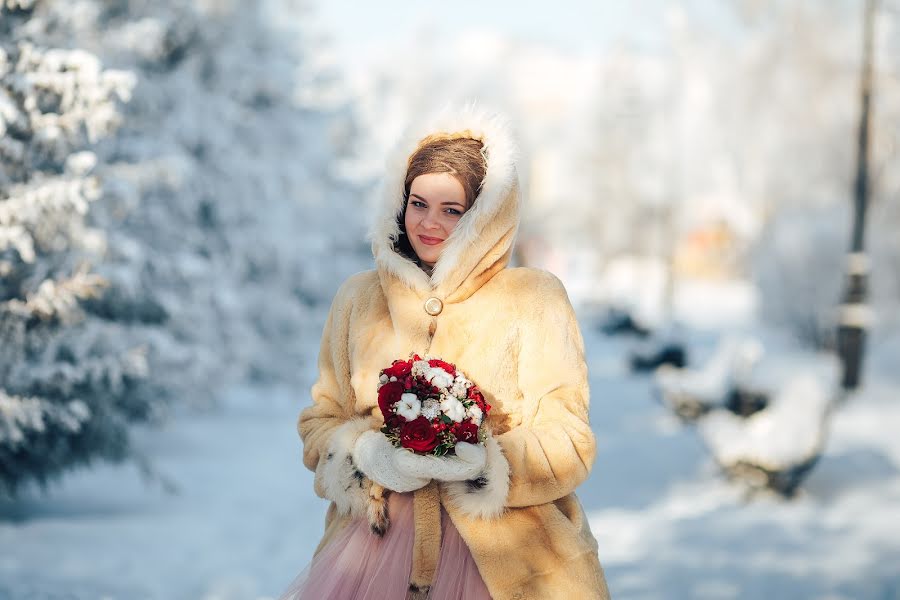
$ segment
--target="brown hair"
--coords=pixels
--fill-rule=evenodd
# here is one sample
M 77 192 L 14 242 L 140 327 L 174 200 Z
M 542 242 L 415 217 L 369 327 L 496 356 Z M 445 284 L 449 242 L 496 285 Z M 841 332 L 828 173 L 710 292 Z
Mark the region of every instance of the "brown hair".
M 470 137 L 431 136 L 421 141 L 417 149 L 409 158 L 407 172 L 404 184 L 404 204 L 402 212 L 398 216 L 398 223 L 401 233 L 394 245 L 394 249 L 417 263 L 418 259 L 406 235 L 405 228 L 405 215 L 412 182 L 420 175 L 432 173 L 449 173 L 459 181 L 465 192 L 467 211 L 471 209 L 482 187 L 487 168 L 485 156 L 483 152 L 484 145 L 481 141 Z

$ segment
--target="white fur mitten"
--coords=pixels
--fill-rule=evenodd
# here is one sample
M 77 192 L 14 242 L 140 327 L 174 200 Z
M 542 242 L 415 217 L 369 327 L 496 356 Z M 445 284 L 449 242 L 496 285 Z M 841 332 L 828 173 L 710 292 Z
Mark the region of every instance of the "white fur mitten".
M 475 476 L 464 481 L 446 481 L 441 484 L 449 500 L 457 509 L 471 517 L 489 519 L 501 515 L 504 511 L 510 484 L 510 466 L 497 439 L 491 434 L 486 436 L 483 448 L 486 454 L 486 460 L 481 471 Z
M 360 435 L 355 444 L 352 452 L 353 460 L 361 471 L 373 481 L 387 489 L 402 493 L 416 490 L 429 483 L 430 478 L 418 476 L 402 472 L 395 461 L 401 453 L 406 454 L 405 450 L 394 447 L 384 434 L 379 431 L 369 430 Z
M 456 456 L 444 456 L 420 455 L 407 450 L 402 450 L 395 459 L 398 469 L 403 473 L 409 476 L 446 481 L 463 481 L 473 479 L 479 476 L 484 469 L 486 461 L 486 451 L 484 445 L 459 442 L 455 445 Z

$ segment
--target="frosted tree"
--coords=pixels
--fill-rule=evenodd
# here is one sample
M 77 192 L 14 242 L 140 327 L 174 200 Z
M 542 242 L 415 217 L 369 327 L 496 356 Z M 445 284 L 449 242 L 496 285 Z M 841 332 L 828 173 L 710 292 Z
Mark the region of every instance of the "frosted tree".
M 54 23 L 58 44 L 85 47 L 110 65 L 134 70 L 138 77 L 133 99 L 123 109 L 126 118 L 117 135 L 104 141 L 96 150 L 107 192 L 88 215 L 92 223 L 108 231 L 107 260 L 96 269 L 114 284 L 112 291 L 86 304 L 97 316 L 133 324 L 123 335 L 139 342 L 149 338 L 148 362 L 154 379 L 183 404 L 208 406 L 225 386 L 246 381 L 298 384 L 305 373 L 309 339 L 321 335 L 322 314 L 342 278 L 369 265 L 372 256 L 364 238 L 365 213 L 358 189 L 340 172 L 341 156 L 350 150 L 356 135 L 349 105 L 314 33 L 303 28 L 305 4 L 286 0 L 262 2 L 162 0 L 158 2 L 80 0 L 75 11 L 70 2 L 47 1 L 46 18 Z
M 2 359 L 6 422 L 51 428 L 34 417 L 36 409 L 61 398 L 82 401 L 51 413 L 61 427 L 83 422 L 82 431 L 102 416 L 118 428 L 101 428 L 106 459 L 129 455 L 127 424 L 144 418 L 160 422 L 174 404 L 207 405 L 228 385 L 262 381 L 298 384 L 304 377 L 310 339 L 318 339 L 327 305 L 343 276 L 369 266 L 371 258 L 364 236 L 365 215 L 357 188 L 341 171 L 342 156 L 350 152 L 357 134 L 349 105 L 314 33 L 303 28 L 303 2 L 246 2 L 42 0 L 34 5 L 8 2 L 0 26 L 7 45 L 0 113 L 6 130 L 36 128 L 27 110 L 46 126 L 41 133 L 3 136 L 4 164 L 4 207 L 17 216 L 0 233 L 5 253 L 3 337 Z M 49 47 L 82 49 L 50 53 L 54 61 L 74 61 L 80 69 L 60 67 L 67 91 L 53 101 L 43 88 L 28 101 L 14 67 L 30 39 Z M 58 457 L 72 453 L 26 437 L 16 447 Z M 35 209 L 49 194 L 68 211 L 57 210 L 53 219 Z M 100 405 L 84 396 L 93 383 L 107 386 Z M 29 206 L 33 228 L 25 227 L 16 206 Z M 12 463 L 23 472 L 34 471 L 20 455 Z M 80 265 L 82 256 L 98 258 L 91 271 Z M 114 99 L 131 93 L 129 102 L 117 109 Z M 64 100 L 72 110 L 59 111 Z
M 803 0 L 782 3 L 764 2 L 747 3 L 748 38 L 737 58 L 742 76 L 732 81 L 736 101 L 731 103 L 736 144 L 744 169 L 744 187 L 748 199 L 762 208 L 767 222 L 753 254 L 753 276 L 760 285 L 762 314 L 770 324 L 786 328 L 805 344 L 818 348 L 832 346 L 852 217 L 849 208 L 853 187 L 863 24 L 858 3 L 824 5 Z M 898 158 L 895 141 L 898 119 L 896 46 L 896 19 L 886 10 L 879 27 L 884 33 L 876 42 L 876 86 L 873 109 L 871 164 L 874 172 L 869 226 L 872 234 L 873 305 L 880 321 L 890 320 L 900 299 L 891 264 L 897 264 L 895 197 L 900 190 L 895 174 Z
M 104 234 L 84 221 L 90 205 L 103 195 L 100 182 L 93 173 L 98 159 L 90 147 L 120 125 L 118 103 L 128 100 L 135 81 L 129 72 L 103 68 L 96 56 L 83 50 L 44 47 L 36 34 L 43 27 L 30 2 L 8 1 L 0 6 L 0 251 L 0 492 L 15 493 L 28 482 L 46 483 L 66 469 L 101 458 L 119 460 L 128 455 L 128 424 L 149 419 L 154 414 L 148 395 L 134 392 L 146 374 L 146 364 L 141 347 L 113 349 L 103 340 L 109 331 L 83 311 L 83 301 L 101 296 L 107 283 L 91 271 L 86 261 L 99 255 L 105 244 Z

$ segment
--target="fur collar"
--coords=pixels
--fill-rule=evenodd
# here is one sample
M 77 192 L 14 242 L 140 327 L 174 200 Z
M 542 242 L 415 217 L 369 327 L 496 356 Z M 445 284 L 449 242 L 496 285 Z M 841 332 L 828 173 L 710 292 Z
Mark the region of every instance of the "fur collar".
M 387 159 L 386 171 L 368 235 L 379 275 L 396 277 L 406 286 L 420 292 L 447 297 L 466 282 L 481 284 L 487 279 L 480 276 L 491 267 L 494 271 L 508 262 L 519 223 L 519 183 L 515 164 L 518 157 L 518 147 L 511 133 L 508 119 L 470 103 L 461 107 L 448 106 L 407 129 Z M 482 141 L 487 162 L 486 174 L 482 188 L 472 207 L 460 218 L 430 276 L 413 261 L 394 250 L 394 243 L 401 234 L 396 218 L 402 213 L 404 185 L 409 159 L 423 139 L 434 134 L 472 137 Z

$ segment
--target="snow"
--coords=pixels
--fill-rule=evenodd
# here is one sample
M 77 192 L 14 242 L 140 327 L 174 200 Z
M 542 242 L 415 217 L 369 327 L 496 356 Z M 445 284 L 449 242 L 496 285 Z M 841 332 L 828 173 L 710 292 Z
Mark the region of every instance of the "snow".
M 166 493 L 165 481 L 146 486 L 135 467 L 106 465 L 68 475 L 48 499 L 37 496 L 0 503 L 0 544 L 4 549 L 0 562 L 0 598 L 46 598 L 65 593 L 71 598 L 140 598 L 221 600 L 272 597 L 310 557 L 322 528 L 323 502 L 312 494 L 312 475 L 302 466 L 299 440 L 294 428 L 298 394 L 295 390 L 240 389 L 223 398 L 224 412 L 173 419 L 171 425 L 161 433 L 145 430 L 136 435 L 138 448 L 147 454 L 178 493 Z
M 896 507 L 900 494 L 900 442 L 892 425 L 900 424 L 900 408 L 893 406 L 897 393 L 896 382 L 876 381 L 835 411 L 825 452 L 792 501 L 768 495 L 748 500 L 740 487 L 726 482 L 691 427 L 680 426 L 676 418 L 650 400 L 648 380 L 606 367 L 606 375 L 592 380 L 593 399 L 592 417 L 598 441 L 598 456 L 590 480 L 578 491 L 597 539 L 613 597 L 630 598 L 895 598 L 900 592 L 900 575 L 895 568 L 900 552 Z M 615 355 L 617 346 L 598 337 L 586 340 L 594 361 Z
M 871 369 L 868 387 L 836 408 L 824 453 L 792 501 L 765 495 L 747 499 L 741 487 L 726 482 L 695 429 L 684 425 L 652 396 L 652 378 L 630 374 L 624 366 L 625 342 L 600 336 L 590 322 L 582 321 L 593 390 L 591 414 L 599 451 L 591 476 L 577 491 L 596 537 L 613 597 L 634 599 L 711 598 L 873 599 L 894 598 L 900 594 L 900 521 L 895 517 L 900 495 L 900 407 L 896 403 L 898 383 L 889 372 Z M 31 493 L 0 505 L 0 598 L 77 598 L 195 600 L 258 600 L 277 597 L 309 560 L 321 534 L 326 503 L 312 493 L 312 474 L 302 466 L 300 441 L 295 430 L 296 415 L 305 404 L 313 374 L 310 360 L 298 388 L 239 387 L 222 398 L 222 412 L 175 415 L 164 431 L 139 430 L 135 443 L 163 475 L 148 487 L 133 466 L 101 465 L 66 475 L 48 498 Z M 313 358 L 318 347 L 309 339 L 305 353 Z M 179 488 L 177 495 L 164 492 L 166 482 Z
M 634 31 L 603 53 L 582 52 L 570 30 L 568 50 L 496 30 L 387 28 L 391 40 L 374 52 L 355 52 L 344 81 L 335 70 L 330 50 L 306 26 L 304 2 L 270 0 L 266 10 L 237 2 L 48 2 L 57 46 L 90 49 L 48 53 L 46 61 L 68 61 L 98 87 L 127 99 L 136 83 L 125 71 L 99 71 L 99 65 L 127 67 L 140 73 L 116 143 L 68 156 L 62 171 L 34 182 L 0 204 L 0 248 L 15 248 L 27 261 L 38 257 L 30 236 L 10 215 L 48 225 L 46 210 L 89 214 L 101 228 L 75 230 L 81 249 L 107 249 L 114 262 L 97 268 L 118 285 L 108 306 L 116 318 L 144 323 L 134 331 L 113 327 L 71 339 L 72 348 L 126 348 L 147 338 L 165 359 L 151 381 L 184 387 L 165 430 L 137 429 L 134 445 L 146 460 L 138 466 L 99 464 L 68 474 L 44 497 L 30 491 L 18 500 L 0 500 L 0 598 L 258 599 L 276 597 L 309 559 L 321 533 L 325 503 L 312 494 L 312 475 L 302 467 L 295 420 L 308 395 L 325 303 L 345 275 L 369 266 L 368 247 L 359 243 L 371 179 L 380 173 L 384 151 L 410 115 L 432 108 L 436 98 L 478 97 L 509 112 L 523 137 L 523 243 L 540 249 L 525 261 L 558 273 L 576 304 L 619 301 L 649 326 L 668 323 L 673 312 L 689 330 L 691 364 L 704 364 L 720 339 L 755 312 L 782 333 L 817 343 L 829 341 L 846 243 L 849 133 L 855 121 L 856 57 L 856 26 L 845 27 L 844 8 L 823 13 L 781 7 L 732 47 L 704 31 L 695 6 L 667 13 L 656 33 L 669 55 L 632 47 Z M 867 387 L 835 410 L 822 456 L 796 498 L 753 497 L 724 479 L 696 427 L 685 425 L 654 399 L 652 378 L 627 373 L 624 342 L 600 337 L 588 320 L 583 327 L 592 377 L 592 418 L 599 450 L 592 477 L 578 490 L 598 539 L 614 598 L 900 598 L 897 510 L 900 480 L 898 332 L 898 203 L 885 201 L 898 186 L 889 145 L 875 143 L 874 159 L 881 167 L 869 225 L 873 264 L 872 308 L 878 319 L 865 360 Z M 752 276 L 757 282 L 678 279 L 668 303 L 669 254 L 678 237 L 723 219 L 735 238 L 720 263 L 751 254 L 721 276 Z M 56 414 L 0 391 L 0 439 L 20 439 L 30 427 L 79 427 L 94 404 L 72 403 Z M 767 336 L 765 367 L 752 372 L 752 389 L 775 392 L 803 364 L 793 349 Z M 141 354 L 106 367 L 77 353 L 82 373 L 112 373 L 114 388 L 129 372 L 147 370 Z M 8 91 L 0 90 L 0 133 L 25 126 L 25 115 Z M 65 136 L 83 133 L 46 114 L 40 142 L 58 153 Z M 896 120 L 895 92 L 882 87 L 874 131 L 887 131 Z M 95 138 L 114 127 L 112 109 L 91 110 L 85 131 Z M 8 135 L 0 136 L 0 153 L 23 163 L 26 146 Z M 29 382 L 41 383 L 72 370 L 65 361 L 58 370 L 28 369 Z M 692 383 L 718 397 L 722 378 L 696 377 Z M 752 434 L 752 449 L 776 450 L 769 432 Z M 216 395 L 221 411 L 197 413 L 206 393 Z M 70 86 L 71 81 L 51 72 L 31 82 Z M 299 364 L 306 368 L 288 388 L 263 385 L 289 379 Z M 93 168 L 104 176 L 105 200 L 98 200 Z M 0 365 L 17 345 L 0 343 Z M 746 430 L 760 432 L 767 426 L 762 414 Z M 780 439 L 796 450 L 796 429 Z M 11 263 L 0 259 L 0 275 L 10 275 Z M 793 413 L 806 405 L 775 403 Z M 256 387 L 234 387 L 249 377 Z
M 742 418 L 726 410 L 716 410 L 702 419 L 699 426 L 701 434 L 720 463 L 724 465 L 736 465 L 742 461 L 774 471 L 797 466 L 816 455 L 826 435 L 826 417 L 834 388 L 824 385 L 820 379 L 807 372 L 801 372 L 787 381 L 774 397 L 770 406 L 746 418 Z

